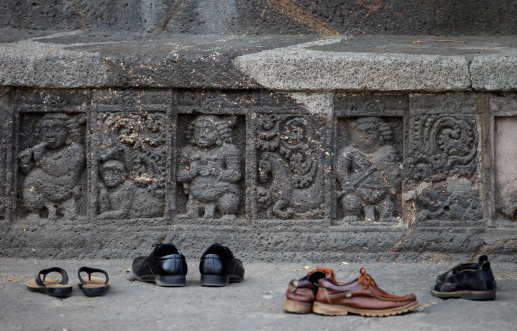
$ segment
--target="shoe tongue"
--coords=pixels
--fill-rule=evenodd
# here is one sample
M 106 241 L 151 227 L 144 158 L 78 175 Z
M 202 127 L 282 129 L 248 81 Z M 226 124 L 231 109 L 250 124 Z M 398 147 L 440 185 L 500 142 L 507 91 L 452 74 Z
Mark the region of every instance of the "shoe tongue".
M 165 256 L 175 254 L 179 254 L 179 252 L 176 247 L 171 244 L 162 244 L 156 248 L 154 255 L 157 256 Z
M 336 281 L 336 277 L 335 272 L 333 269 L 318 267 L 316 269 L 309 272 L 308 274 L 310 275 L 314 273 L 319 272 L 324 273 L 326 277 L 332 281 L 334 284 Z

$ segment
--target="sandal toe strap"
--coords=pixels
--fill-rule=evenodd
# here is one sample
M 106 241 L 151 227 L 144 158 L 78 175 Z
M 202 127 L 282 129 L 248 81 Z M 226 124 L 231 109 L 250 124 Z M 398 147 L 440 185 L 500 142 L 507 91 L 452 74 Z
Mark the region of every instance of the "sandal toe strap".
M 82 272 L 86 272 L 88 275 L 88 280 L 91 281 L 91 274 L 94 273 L 101 273 L 105 275 L 105 281 L 104 285 L 107 285 L 109 281 L 109 277 L 106 271 L 96 268 L 92 268 L 84 266 L 84 267 L 79 268 L 78 273 L 78 277 L 83 286 L 87 284 L 85 280 L 82 278 L 81 273 Z

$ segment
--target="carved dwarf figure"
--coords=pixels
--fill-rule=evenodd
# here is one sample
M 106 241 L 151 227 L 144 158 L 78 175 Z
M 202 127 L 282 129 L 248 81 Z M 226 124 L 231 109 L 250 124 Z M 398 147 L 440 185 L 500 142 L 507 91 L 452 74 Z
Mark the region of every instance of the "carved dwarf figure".
M 386 144 L 392 139 L 392 130 L 382 119 L 375 117 L 366 117 L 355 120 L 352 124 L 351 141 L 353 146 L 348 146 L 342 149 L 338 154 L 336 171 L 343 191 L 340 196 L 341 203 L 346 216 L 352 215 L 359 216 L 364 213 L 365 220 L 374 221 L 376 211 L 382 220 L 392 217 L 396 209 L 394 204 L 396 197 L 397 189 L 401 184 L 399 172 L 399 164 L 394 147 Z
M 41 139 L 40 143 L 19 153 L 20 167 L 21 171 L 27 175 L 23 185 L 23 196 L 25 205 L 31 214 L 30 218 L 39 218 L 39 214 L 45 207 L 48 211 L 48 219 L 56 219 L 58 210 L 62 212 L 65 218 L 75 218 L 77 214 L 76 201 L 80 193 L 80 178 L 85 162 L 85 154 L 84 147 L 73 139 L 72 128 L 76 123 L 65 114 L 46 114 L 38 123 L 37 130 Z
M 128 174 L 123 162 L 115 159 L 107 159 L 102 164 L 100 168 L 100 176 L 102 180 L 99 190 L 99 217 L 103 219 L 145 218 L 158 217 L 162 216 L 163 212 L 163 203 L 156 198 L 145 188 L 141 188 L 137 187 L 132 179 L 128 177 Z
M 235 218 L 238 209 L 240 192 L 238 183 L 241 178 L 241 157 L 237 146 L 231 143 L 232 132 L 231 130 L 232 122 L 228 119 L 219 118 L 215 116 L 200 115 L 189 126 L 187 132 L 187 139 L 190 139 L 190 144 L 181 149 L 178 164 L 178 181 L 183 183 L 184 190 L 188 197 L 186 217 L 199 218 L 199 213 L 203 208 L 204 212 L 203 218 L 212 219 L 217 208 L 226 220 Z

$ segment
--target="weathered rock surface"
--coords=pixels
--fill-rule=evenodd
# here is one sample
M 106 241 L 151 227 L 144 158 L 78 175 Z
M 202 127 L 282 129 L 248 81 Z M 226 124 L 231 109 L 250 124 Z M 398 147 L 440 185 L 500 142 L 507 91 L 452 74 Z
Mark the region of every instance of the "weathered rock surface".
M 399 8 L 362 3 L 361 10 L 391 22 L 391 36 L 326 36 L 349 28 L 319 14 L 318 2 L 290 1 L 260 1 L 248 13 L 249 2 L 223 1 L 236 11 L 222 11 L 214 1 L 144 2 L 155 9 L 137 7 L 145 3 L 127 2 L 129 13 L 119 8 L 119 1 L 108 9 L 103 2 L 56 2 L 47 15 L 78 12 L 59 22 L 41 21 L 49 27 L 39 31 L 26 18 L 39 7 L 35 1 L 27 15 L 14 14 L 0 31 L 0 167 L 0 228 L 3 238 L 0 249 L 3 256 L 75 258 L 125 258 L 129 250 L 144 249 L 156 242 L 172 241 L 198 255 L 208 243 L 223 242 L 249 260 L 272 261 L 335 260 L 459 260 L 487 253 L 502 261 L 516 261 L 517 184 L 511 167 L 517 156 L 511 145 L 515 129 L 517 81 L 514 76 L 517 43 L 514 37 L 439 37 L 424 35 L 432 30 L 415 25 L 418 36 L 396 35 L 416 30 L 397 24 L 399 10 L 406 15 L 423 4 L 411 1 Z M 278 14 L 257 21 L 266 5 Z M 513 27 L 497 27 L 498 34 L 507 35 Z M 381 32 L 366 22 L 363 29 L 377 33 Z M 462 31 L 460 19 L 449 31 Z M 24 23 L 25 30 L 13 29 L 14 22 Z M 205 15 L 210 12 L 218 13 L 221 21 Z M 246 31 L 255 35 L 235 35 L 235 31 Z M 276 27 L 285 21 L 285 30 Z

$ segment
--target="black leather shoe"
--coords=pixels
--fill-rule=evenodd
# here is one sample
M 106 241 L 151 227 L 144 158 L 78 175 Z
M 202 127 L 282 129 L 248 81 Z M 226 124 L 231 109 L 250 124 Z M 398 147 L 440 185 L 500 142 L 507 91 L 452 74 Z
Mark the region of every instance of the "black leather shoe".
M 471 262 L 463 263 L 459 264 L 447 271 L 437 276 L 436 281 L 437 283 L 445 280 L 450 276 L 458 272 L 460 272 L 464 270 L 477 270 L 481 269 L 483 262 L 488 261 L 488 257 L 486 255 L 482 255 L 478 257 L 478 262 Z M 494 287 L 495 285 L 495 280 L 494 282 Z
M 132 267 L 133 273 L 138 281 L 153 282 L 160 286 L 173 287 L 186 285 L 187 264 L 184 255 L 171 243 L 167 243 L 165 244 L 156 244 L 152 246 L 155 248 L 149 256 L 143 256 L 136 258 L 133 262 Z
M 443 298 L 459 298 L 475 300 L 495 299 L 496 295 L 496 290 L 494 277 L 488 260 L 481 263 L 480 268 L 476 270 L 472 269 L 464 269 L 453 273 L 443 281 L 436 284 L 431 290 L 431 294 L 436 297 Z
M 227 247 L 216 243 L 210 246 L 203 254 L 200 261 L 201 285 L 204 286 L 225 286 L 229 284 L 229 282 L 239 282 L 243 280 L 245 271 L 241 261 L 239 259 L 235 258 L 231 250 Z

